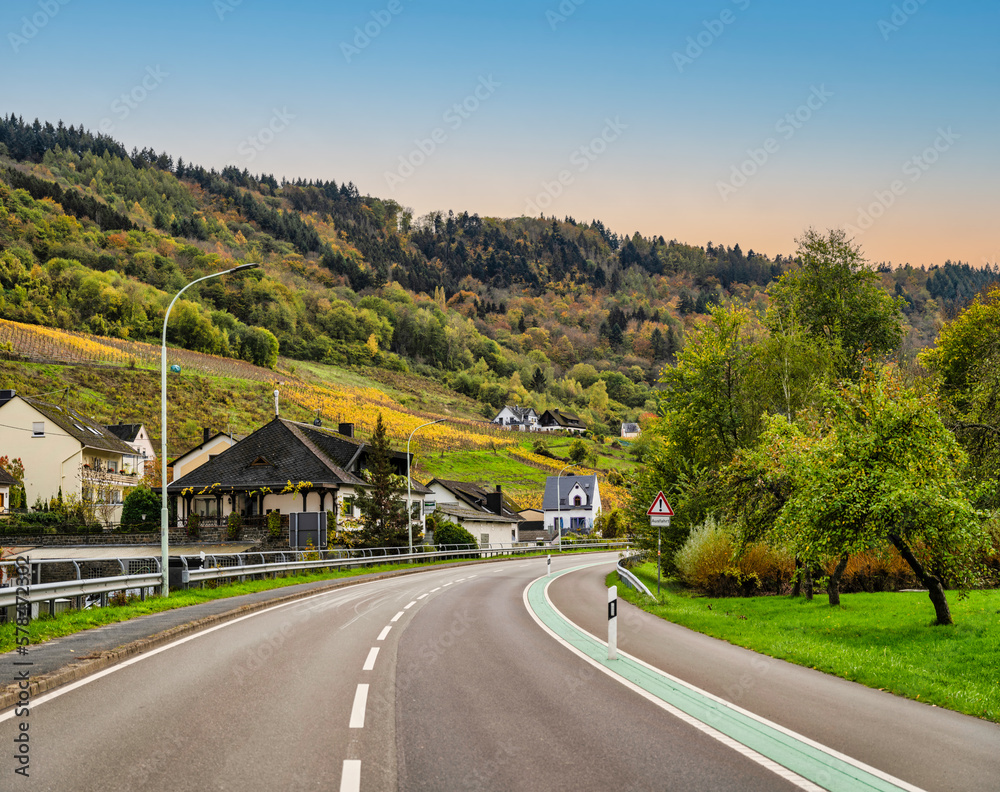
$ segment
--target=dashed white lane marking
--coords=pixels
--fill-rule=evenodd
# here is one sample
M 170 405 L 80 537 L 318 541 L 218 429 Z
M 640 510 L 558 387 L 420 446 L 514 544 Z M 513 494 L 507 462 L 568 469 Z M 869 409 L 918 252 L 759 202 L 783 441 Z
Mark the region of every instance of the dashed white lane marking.
M 360 788 L 361 764 L 361 760 L 344 760 L 341 783 L 340 788 L 340 792 L 359 792 Z
M 453 585 L 454 581 L 443 584 L 443 587 L 447 587 L 448 586 Z
M 363 728 L 365 719 L 366 710 L 369 688 L 369 684 L 359 684 L 357 688 L 351 713 L 349 727 L 352 728 Z
M 429 595 L 429 591 L 428 593 L 425 593 L 417 597 L 417 600 L 421 600 L 428 596 Z
M 372 647 L 363 665 L 363 671 L 369 671 L 373 670 L 379 651 L 379 647 Z
M 378 641 L 383 641 L 391 630 L 391 625 L 386 625 L 388 626 L 384 627 L 377 638 Z
M 399 620 L 404 614 L 404 611 L 400 611 L 392 617 L 391 622 L 395 622 Z
M 405 607 L 404 605 L 404 611 L 407 610 L 416 604 L 416 600 L 409 602 Z
M 433 589 L 428 593 L 433 593 L 438 591 L 443 587 L 438 587 Z

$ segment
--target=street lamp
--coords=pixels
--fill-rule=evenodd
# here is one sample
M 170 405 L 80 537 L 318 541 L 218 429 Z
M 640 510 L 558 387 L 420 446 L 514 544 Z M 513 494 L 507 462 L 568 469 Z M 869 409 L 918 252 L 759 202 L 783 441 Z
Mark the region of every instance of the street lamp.
M 576 464 L 571 462 L 564 466 L 557 475 L 557 482 L 556 486 L 557 494 L 557 524 L 558 546 L 559 551 L 561 552 L 561 531 L 562 527 L 561 520 L 561 514 L 558 513 L 561 511 L 561 504 L 559 480 L 562 474 L 567 468 L 575 465 Z
M 161 349 L 161 478 L 162 482 L 161 503 L 161 554 L 162 596 L 167 597 L 169 593 L 168 544 L 168 505 L 167 482 L 167 382 L 166 343 L 167 323 L 173 306 L 184 291 L 202 281 L 227 274 L 260 267 L 258 263 L 242 265 L 196 279 L 185 286 L 176 294 L 168 307 L 163 323 Z
M 411 490 L 410 467 L 410 442 L 415 432 L 422 428 L 448 420 L 447 418 L 442 418 L 431 422 L 425 423 L 417 427 L 410 433 L 407 443 L 407 516 L 409 543 L 409 552 L 412 556 L 413 550 L 412 521 L 412 505 Z

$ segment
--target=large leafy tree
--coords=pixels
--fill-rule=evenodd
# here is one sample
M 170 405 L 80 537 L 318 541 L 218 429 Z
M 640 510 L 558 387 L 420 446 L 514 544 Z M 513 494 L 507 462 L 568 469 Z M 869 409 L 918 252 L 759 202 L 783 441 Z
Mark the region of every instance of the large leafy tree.
M 409 537 L 405 511 L 404 493 L 406 486 L 405 477 L 396 475 L 392 460 L 392 452 L 383 418 L 379 412 L 375 429 L 367 448 L 367 465 L 364 475 L 368 486 L 359 490 L 355 497 L 355 505 L 360 511 L 359 525 L 361 546 L 376 547 L 388 547 L 407 546 Z
M 944 589 L 944 582 L 966 584 L 974 580 L 983 540 L 981 517 L 969 502 L 958 477 L 965 455 L 940 418 L 933 401 L 902 386 L 889 368 L 865 369 L 857 383 L 846 385 L 831 397 L 823 435 L 810 449 L 788 445 L 786 457 L 792 492 L 779 514 L 776 525 L 780 534 L 808 564 L 835 557 L 843 561 L 851 554 L 891 542 L 926 588 L 934 606 L 938 625 L 953 623 Z
M 787 323 L 796 319 L 815 336 L 827 339 L 841 351 L 840 373 L 856 377 L 866 355 L 887 355 L 897 348 L 903 337 L 901 308 L 905 301 L 900 297 L 891 297 L 881 287 L 878 274 L 866 262 L 859 246 L 852 242 L 843 230 L 831 230 L 825 236 L 811 227 L 798 240 L 797 259 L 800 266 L 787 272 L 769 289 L 776 316 Z
M 738 453 L 755 447 L 771 413 L 792 417 L 817 399 L 819 386 L 831 376 L 833 356 L 828 346 L 813 339 L 792 321 L 778 322 L 770 332 L 747 308 L 738 306 L 711 308 L 711 321 L 694 331 L 674 367 L 665 369 L 660 380 L 664 387 L 660 394 L 659 419 L 643 433 L 656 439 L 634 484 L 630 515 L 635 525 L 646 525 L 645 511 L 658 490 L 664 490 L 678 514 L 665 538 L 665 568 L 670 569 L 672 554 L 683 542 L 691 526 L 699 523 L 709 511 L 721 511 L 730 497 L 731 486 L 720 475 Z M 640 544 L 652 545 L 656 540 L 656 531 L 640 534 Z
M 994 509 L 1000 506 L 1000 493 L 997 486 L 1000 475 L 1000 286 L 995 286 L 980 295 L 954 320 L 940 331 L 935 347 L 919 355 L 920 362 L 937 375 L 939 394 L 946 423 L 950 425 L 969 456 L 970 470 L 974 479 L 986 485 L 981 490 L 984 504 Z

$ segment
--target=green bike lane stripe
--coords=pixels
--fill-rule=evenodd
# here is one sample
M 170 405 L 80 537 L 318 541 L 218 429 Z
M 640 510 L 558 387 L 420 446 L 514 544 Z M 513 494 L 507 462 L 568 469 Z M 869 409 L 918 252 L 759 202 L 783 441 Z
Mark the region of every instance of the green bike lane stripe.
M 617 660 L 607 660 L 607 643 L 587 632 L 568 620 L 553 604 L 548 594 L 548 586 L 561 575 L 598 565 L 591 563 L 536 579 L 525 588 L 523 598 L 528 611 L 543 629 L 591 664 L 670 712 L 769 769 L 804 790 L 828 790 L 832 792 L 857 792 L 863 790 L 922 792 L 919 788 L 840 753 L 778 725 L 685 682 L 619 650 Z

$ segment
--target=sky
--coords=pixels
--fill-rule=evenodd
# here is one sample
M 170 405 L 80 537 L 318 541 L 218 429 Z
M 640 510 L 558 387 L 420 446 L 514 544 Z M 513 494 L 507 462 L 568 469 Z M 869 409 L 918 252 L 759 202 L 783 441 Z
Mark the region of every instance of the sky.
M 208 168 L 232 165 L 277 177 L 352 181 L 362 193 L 395 200 L 419 217 L 434 209 L 504 217 L 531 215 L 599 219 L 620 235 L 660 236 L 691 244 L 735 245 L 771 256 L 792 254 L 804 229 L 846 228 L 871 262 L 931 266 L 949 259 L 979 266 L 1000 261 L 997 211 L 1000 195 L 1000 48 L 996 44 L 1000 4 L 986 0 L 811 1 L 717 0 L 654 3 L 635 0 L 509 0 L 489 3 L 430 0 L 312 3 L 295 0 L 175 0 L 169 4 L 90 0 L 5 0 L 0 11 L 0 112 L 103 130 L 129 147 L 151 148 Z

